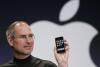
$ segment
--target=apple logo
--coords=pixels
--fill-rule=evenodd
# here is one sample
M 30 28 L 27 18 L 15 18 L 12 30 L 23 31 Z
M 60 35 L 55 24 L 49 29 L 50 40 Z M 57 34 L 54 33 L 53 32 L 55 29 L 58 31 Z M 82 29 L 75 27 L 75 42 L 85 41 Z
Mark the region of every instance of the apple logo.
M 32 31 L 34 32 L 35 36 L 35 47 L 32 53 L 32 55 L 43 59 L 52 61 L 56 63 L 57 63 L 54 57 L 53 50 L 53 49 L 55 45 L 55 43 L 54 38 L 58 36 L 64 36 L 69 42 L 70 47 L 69 62 L 69 67 L 96 67 L 96 66 L 93 62 L 90 57 L 89 51 L 89 47 L 91 42 L 95 36 L 99 33 L 93 26 L 83 21 L 77 21 L 79 20 L 70 22 L 68 24 L 60 25 L 54 24 L 53 21 L 47 20 L 43 19 L 45 20 L 41 20 L 34 22 L 36 23 L 31 24 Z M 70 20 L 73 16 L 74 17 L 77 12 L 79 7 L 79 2 L 80 4 L 79 0 L 70 0 L 69 2 L 65 3 L 65 4 L 62 8 L 59 15 L 59 22 L 62 23 L 64 22 L 62 21 L 66 21 Z

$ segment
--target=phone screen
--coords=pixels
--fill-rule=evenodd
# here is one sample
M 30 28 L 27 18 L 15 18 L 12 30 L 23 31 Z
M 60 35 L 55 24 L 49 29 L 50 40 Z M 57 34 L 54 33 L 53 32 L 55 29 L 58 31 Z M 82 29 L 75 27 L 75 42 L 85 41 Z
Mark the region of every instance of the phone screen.
M 57 53 L 61 53 L 65 52 L 64 43 L 64 38 L 62 37 L 59 37 L 55 38 L 56 47 L 57 51 Z

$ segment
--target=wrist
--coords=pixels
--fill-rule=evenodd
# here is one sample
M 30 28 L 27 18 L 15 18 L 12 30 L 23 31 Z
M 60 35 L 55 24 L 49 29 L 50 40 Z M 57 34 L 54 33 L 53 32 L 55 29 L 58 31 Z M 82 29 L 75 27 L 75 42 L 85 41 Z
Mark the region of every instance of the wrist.
M 68 67 L 68 64 L 58 64 L 58 67 Z

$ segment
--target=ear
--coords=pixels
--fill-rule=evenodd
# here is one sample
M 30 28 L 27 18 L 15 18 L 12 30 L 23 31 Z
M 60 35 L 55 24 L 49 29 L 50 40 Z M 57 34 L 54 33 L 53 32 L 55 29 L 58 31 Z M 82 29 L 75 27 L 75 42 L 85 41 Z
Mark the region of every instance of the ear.
M 10 46 L 12 47 L 13 45 L 13 38 L 9 36 L 8 38 L 7 36 L 7 40 Z

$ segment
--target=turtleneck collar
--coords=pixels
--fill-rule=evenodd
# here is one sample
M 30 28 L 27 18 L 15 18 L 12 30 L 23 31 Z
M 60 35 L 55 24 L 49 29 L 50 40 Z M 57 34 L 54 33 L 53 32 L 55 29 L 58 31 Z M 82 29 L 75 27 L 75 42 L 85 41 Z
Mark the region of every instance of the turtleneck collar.
M 31 63 L 32 59 L 32 58 L 31 54 L 30 56 L 24 59 L 18 59 L 14 57 L 14 61 L 13 59 L 14 63 L 23 64 L 23 63 L 27 64 Z

